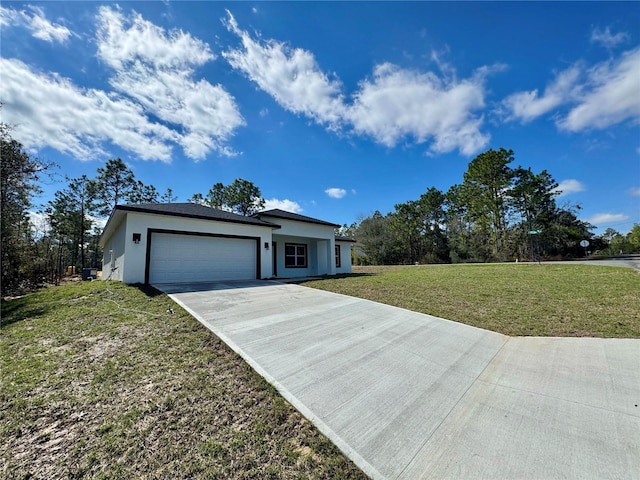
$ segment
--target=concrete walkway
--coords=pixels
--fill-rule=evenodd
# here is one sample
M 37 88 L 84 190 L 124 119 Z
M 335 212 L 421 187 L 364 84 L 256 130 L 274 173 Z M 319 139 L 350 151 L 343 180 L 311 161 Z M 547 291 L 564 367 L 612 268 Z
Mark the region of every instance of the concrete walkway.
M 622 339 L 511 337 L 457 323 L 369 301 L 290 284 L 257 282 L 159 286 L 238 353 L 370 476 L 376 479 L 556 479 L 560 478 L 639 479 L 640 473 L 640 340 Z

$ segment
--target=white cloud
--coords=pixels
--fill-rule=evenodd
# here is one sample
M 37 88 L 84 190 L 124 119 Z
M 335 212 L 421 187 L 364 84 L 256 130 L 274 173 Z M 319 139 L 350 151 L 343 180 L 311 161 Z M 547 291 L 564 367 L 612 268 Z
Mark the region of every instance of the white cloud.
M 609 25 L 603 31 L 598 28 L 593 28 L 591 35 L 591 43 L 600 43 L 606 48 L 610 49 L 621 43 L 628 41 L 630 37 L 626 32 L 620 32 L 615 35 L 611 33 Z
M 102 146 L 102 142 L 110 142 L 145 159 L 157 159 L 168 161 L 171 157 L 171 147 L 166 143 L 175 139 L 176 134 L 166 127 L 149 121 L 140 105 L 119 96 L 92 89 L 80 89 L 70 81 L 55 74 L 45 74 L 35 71 L 19 60 L 0 58 L 2 81 L 3 122 L 14 125 L 14 134 L 25 146 L 39 148 L 47 146 L 85 161 L 106 154 Z
M 293 112 L 311 117 L 320 123 L 332 125 L 340 120 L 343 108 L 340 92 L 341 84 L 337 81 L 331 80 L 319 68 L 312 54 L 302 49 L 291 49 L 284 44 L 273 40 L 261 43 L 252 39 L 248 33 L 239 28 L 233 16 L 228 12 L 227 28 L 240 37 L 244 49 L 230 50 L 222 53 L 232 67 L 241 70 L 263 90 L 273 97 L 281 106 Z
M 626 52 L 617 58 L 597 64 L 589 68 L 582 63 L 578 63 L 558 74 L 555 79 L 545 90 L 541 97 L 537 90 L 513 93 L 502 102 L 508 120 L 519 120 L 524 123 L 564 106 L 568 106 L 568 112 L 557 117 L 556 123 L 559 129 L 572 132 L 593 129 L 602 129 L 628 120 L 640 121 L 640 83 L 638 79 L 638 67 L 640 63 L 640 47 Z
M 623 214 L 599 213 L 595 214 L 585 221 L 595 226 L 605 226 L 614 223 L 623 221 L 629 218 L 627 215 Z
M 640 187 L 637 187 L 629 189 L 629 194 L 632 196 L 639 196 L 640 198 Z
M 165 122 L 178 126 L 185 132 L 177 137 L 177 141 L 189 158 L 203 159 L 212 149 L 224 155 L 236 154 L 226 144 L 238 127 L 245 124 L 232 96 L 219 85 L 213 85 L 204 80 L 194 81 L 195 68 L 215 59 L 207 44 L 179 30 L 166 31 L 146 20 L 135 12 L 127 19 L 120 11 L 107 7 L 100 7 L 98 18 L 98 56 L 116 72 L 109 82 L 118 91 L 133 98 L 147 110 Z
M 325 190 L 325 192 L 328 196 L 332 198 L 339 199 L 343 198 L 347 193 L 345 189 L 339 188 L 329 188 Z
M 484 93 L 483 80 L 473 79 L 458 81 L 445 81 L 430 72 L 424 73 L 401 69 L 388 63 L 379 65 L 375 68 L 373 79 L 362 81 L 353 105 L 348 111 L 346 116 L 352 122 L 355 132 L 367 134 L 386 146 L 393 147 L 404 138 L 411 137 L 419 144 L 431 140 L 430 150 L 437 153 L 449 152 L 455 149 L 466 155 L 470 155 L 487 145 L 490 135 L 480 132 L 483 118 L 474 116 L 472 112 L 484 107 Z
M 558 125 L 561 129 L 573 132 L 591 128 L 602 129 L 627 120 L 640 121 L 640 81 L 638 81 L 638 73 L 640 66 L 640 48 L 626 52 L 617 60 L 613 60 L 601 63 L 587 71 L 587 81 L 584 91 L 578 99 L 578 105 L 571 109 L 567 116 L 559 121 Z
M 304 210 L 297 202 L 286 199 L 282 200 L 274 198 L 270 199 L 265 199 L 264 210 L 278 209 L 294 213 L 300 213 Z
M 17 10 L 0 6 L 0 26 L 5 27 L 18 24 L 20 14 Z
M 13 25 L 23 27 L 31 31 L 33 37 L 52 43 L 55 42 L 63 43 L 67 41 L 73 33 L 65 26 L 50 22 L 45 16 L 43 9 L 32 5 L 27 8 L 31 11 L 21 10 L 20 11 L 10 8 L 5 8 L 0 6 L 0 25 L 5 27 Z
M 585 190 L 585 186 L 579 181 L 575 179 L 567 179 L 560 182 L 558 186 L 551 191 L 554 192 L 558 192 L 558 197 L 564 196 L 569 194 L 574 193 L 580 192 Z
M 232 67 L 241 71 L 287 110 L 307 116 L 330 130 L 350 130 L 355 134 L 369 136 L 379 143 L 391 147 L 408 138 L 419 144 L 430 142 L 431 152 L 448 152 L 457 149 L 465 155 L 471 155 L 488 144 L 489 135 L 480 131 L 484 118 L 474 113 L 484 107 L 484 79 L 494 68 L 482 67 L 469 79 L 457 80 L 452 68 L 440 68 L 447 78 L 443 78 L 431 73 L 403 69 L 388 63 L 376 65 L 372 78 L 361 81 L 351 104 L 347 103 L 342 92 L 343 84 L 333 75 L 328 75 L 321 70 L 312 53 L 274 40 L 257 40 L 240 28 L 232 15 L 228 11 L 227 28 L 241 39 L 242 47 L 224 52 L 224 56 Z
M 237 128 L 245 123 L 232 96 L 218 85 L 213 85 L 204 80 L 194 80 L 195 69 L 215 58 L 207 44 L 181 31 L 166 31 L 147 21 L 135 12 L 126 18 L 119 10 L 101 6 L 98 16 L 97 46 L 99 58 L 114 71 L 109 81 L 116 92 L 82 88 L 55 73 L 38 72 L 19 60 L 2 59 L 2 83 L 3 121 L 15 125 L 14 133 L 26 147 L 32 149 L 49 147 L 83 160 L 110 155 L 105 144 L 113 144 L 145 160 L 171 161 L 173 146 L 180 145 L 188 157 L 198 160 L 213 151 L 223 155 L 236 155 L 227 144 Z M 14 10 L 2 9 L 0 21 L 4 25 L 24 14 Z
M 580 74 L 580 70 L 579 66 L 575 65 L 557 75 L 554 81 L 545 88 L 544 94 L 540 96 L 537 89 L 532 91 L 520 92 L 511 95 L 503 100 L 503 106 L 508 110 L 508 118 L 519 120 L 526 123 L 542 115 L 567 102 L 574 96 Z

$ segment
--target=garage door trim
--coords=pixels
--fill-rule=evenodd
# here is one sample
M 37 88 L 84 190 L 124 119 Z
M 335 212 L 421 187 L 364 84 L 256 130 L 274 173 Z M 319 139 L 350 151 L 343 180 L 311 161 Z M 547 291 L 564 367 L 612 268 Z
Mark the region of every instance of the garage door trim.
M 256 279 L 261 279 L 261 253 L 260 244 L 261 238 L 257 236 L 251 236 L 235 235 L 190 231 L 186 231 L 165 229 L 147 228 L 147 239 L 145 265 L 145 284 L 149 285 L 151 258 L 151 247 L 152 237 L 154 233 L 182 235 L 206 237 L 228 238 L 237 239 L 254 240 L 256 245 Z

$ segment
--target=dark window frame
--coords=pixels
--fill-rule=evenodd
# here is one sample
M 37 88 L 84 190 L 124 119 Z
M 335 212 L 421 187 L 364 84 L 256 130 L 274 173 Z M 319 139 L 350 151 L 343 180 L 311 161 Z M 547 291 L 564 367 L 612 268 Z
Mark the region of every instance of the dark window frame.
M 308 268 L 308 245 L 300 243 L 285 243 L 284 258 L 285 268 Z M 292 255 L 287 253 L 288 247 L 294 247 L 294 254 Z M 298 252 L 298 248 L 303 246 L 304 250 L 304 254 L 299 256 Z M 298 265 L 298 258 L 302 258 L 304 262 L 304 265 Z M 293 258 L 293 265 L 289 265 L 287 261 L 288 258 Z
M 335 245 L 335 249 L 334 250 L 335 254 L 335 258 L 336 268 L 341 268 L 341 250 L 340 245 Z

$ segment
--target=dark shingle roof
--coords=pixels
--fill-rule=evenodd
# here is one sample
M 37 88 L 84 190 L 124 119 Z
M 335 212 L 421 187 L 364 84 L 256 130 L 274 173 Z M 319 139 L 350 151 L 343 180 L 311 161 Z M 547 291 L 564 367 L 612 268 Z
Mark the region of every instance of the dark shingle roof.
M 338 241 L 352 242 L 354 243 L 358 242 L 355 239 L 348 237 L 337 235 L 335 235 L 335 240 Z
M 335 227 L 338 228 L 341 226 L 339 225 L 299 214 L 293 213 L 278 209 L 273 209 L 260 212 L 254 215 L 255 218 L 261 218 L 262 216 L 266 216 L 283 219 L 317 224 Z
M 193 203 L 171 203 L 155 204 L 133 204 L 117 205 L 114 210 L 147 213 L 210 220 L 264 226 L 268 226 L 274 228 L 281 228 L 278 226 L 254 217 L 238 215 L 234 213 L 213 208 Z

